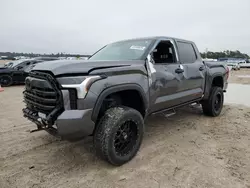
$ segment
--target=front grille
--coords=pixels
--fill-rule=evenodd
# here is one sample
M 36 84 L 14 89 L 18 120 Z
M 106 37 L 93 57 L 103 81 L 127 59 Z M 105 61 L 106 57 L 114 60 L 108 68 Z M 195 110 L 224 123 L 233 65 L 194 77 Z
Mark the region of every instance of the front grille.
M 47 115 L 56 107 L 57 101 L 58 100 L 57 93 L 51 89 L 47 88 L 43 88 L 35 87 L 29 91 L 25 90 L 24 92 L 24 96 L 25 102 L 29 107 L 36 111 L 44 113 Z
M 29 77 L 26 78 L 24 95 L 24 101 L 26 104 L 27 108 L 37 115 L 38 115 L 39 112 L 45 114 L 46 116 L 46 120 L 52 124 L 53 124 L 53 122 L 57 117 L 57 116 L 62 110 L 63 109 L 62 96 L 61 92 L 58 87 L 55 79 L 50 74 L 42 72 L 31 72 Z

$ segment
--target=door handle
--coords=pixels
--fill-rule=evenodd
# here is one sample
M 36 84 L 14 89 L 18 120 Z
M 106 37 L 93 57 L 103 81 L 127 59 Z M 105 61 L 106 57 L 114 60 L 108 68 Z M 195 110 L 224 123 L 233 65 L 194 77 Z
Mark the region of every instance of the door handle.
M 179 74 L 184 72 L 184 70 L 180 68 L 177 68 L 175 71 L 175 73 Z
M 199 69 L 199 71 L 203 71 L 204 70 L 204 66 L 201 66 Z

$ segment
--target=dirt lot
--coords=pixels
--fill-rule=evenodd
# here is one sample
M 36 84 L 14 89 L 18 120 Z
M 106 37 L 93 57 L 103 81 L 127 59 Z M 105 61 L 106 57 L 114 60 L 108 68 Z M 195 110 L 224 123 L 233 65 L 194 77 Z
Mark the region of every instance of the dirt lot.
M 0 60 L 0 65 L 10 61 L 11 60 Z
M 229 81 L 231 83 L 237 83 L 246 84 L 250 84 L 250 73 L 250 69 L 249 68 L 245 68 L 243 69 L 242 67 L 242 69 L 238 71 L 234 71 L 234 70 L 230 72 Z M 248 75 L 249 77 L 247 78 L 237 77 L 240 76 L 246 76 L 244 75 Z
M 225 105 L 221 116 L 214 118 L 205 117 L 200 108 L 185 108 L 178 110 L 176 115 L 168 118 L 159 115 L 149 118 L 146 123 L 146 131 L 142 146 L 136 157 L 130 162 L 121 167 L 114 167 L 100 160 L 94 155 L 92 141 L 91 137 L 79 142 L 72 143 L 55 138 L 44 132 L 29 133 L 29 130 L 35 128 L 33 124 L 25 120 L 22 116 L 21 110 L 23 106 L 22 99 L 22 94 L 23 86 L 17 86 L 15 87 L 5 88 L 5 91 L 0 93 L 0 141 L 1 145 L 0 156 L 0 188 L 17 187 L 47 187 L 64 188 L 83 187 L 139 187 L 143 188 L 152 187 L 223 187 L 228 188 L 245 187 L 250 188 L 250 128 L 249 124 L 250 120 L 250 108 L 239 106 Z

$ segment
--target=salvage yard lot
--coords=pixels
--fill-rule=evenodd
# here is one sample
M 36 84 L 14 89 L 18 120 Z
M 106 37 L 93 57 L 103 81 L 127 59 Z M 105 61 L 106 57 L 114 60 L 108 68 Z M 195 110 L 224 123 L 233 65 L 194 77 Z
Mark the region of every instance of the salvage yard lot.
M 23 108 L 22 96 L 23 86 L 13 86 L 0 93 L 0 141 L 1 145 L 0 156 L 0 188 L 17 187 L 58 187 L 62 188 L 85 187 L 139 187 L 143 188 L 152 187 L 222 187 L 230 188 L 241 187 L 250 187 L 250 108 L 245 106 L 225 104 L 221 115 L 217 119 L 204 116 L 200 108 L 186 107 L 178 110 L 176 115 L 166 118 L 161 115 L 149 117 L 146 122 L 146 130 L 141 149 L 132 161 L 120 167 L 114 167 L 102 161 L 95 156 L 91 137 L 77 142 L 72 143 L 55 138 L 42 131 L 33 133 L 28 132 L 36 127 L 22 117 L 21 109 Z M 230 73 L 230 81 L 238 83 L 243 82 L 248 85 L 250 79 L 239 80 L 237 75 L 244 74 L 249 74 L 248 69 Z
M 229 78 L 230 83 L 235 83 L 246 84 L 250 84 L 250 69 L 248 68 L 243 68 L 239 71 L 231 71 Z
M 4 63 L 11 61 L 9 60 L 0 60 L 0 67 L 4 65 Z

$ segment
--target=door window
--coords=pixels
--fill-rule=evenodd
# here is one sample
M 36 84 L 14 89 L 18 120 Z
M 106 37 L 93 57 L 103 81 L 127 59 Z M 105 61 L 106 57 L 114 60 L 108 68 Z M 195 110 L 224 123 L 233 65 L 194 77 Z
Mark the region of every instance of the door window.
M 177 45 L 179 53 L 180 62 L 183 63 L 193 63 L 197 60 L 197 56 L 194 49 L 193 45 L 191 43 L 181 42 L 177 42 Z
M 15 69 L 21 71 L 19 70 L 23 70 L 24 66 L 23 62 L 22 64 L 20 64 L 13 68 Z
M 36 60 L 38 61 L 32 61 L 32 65 L 42 62 L 43 61 Z
M 173 63 L 177 62 L 174 54 L 174 48 L 171 42 L 169 41 L 161 41 L 156 47 L 153 52 L 153 58 L 155 62 L 155 64 Z

